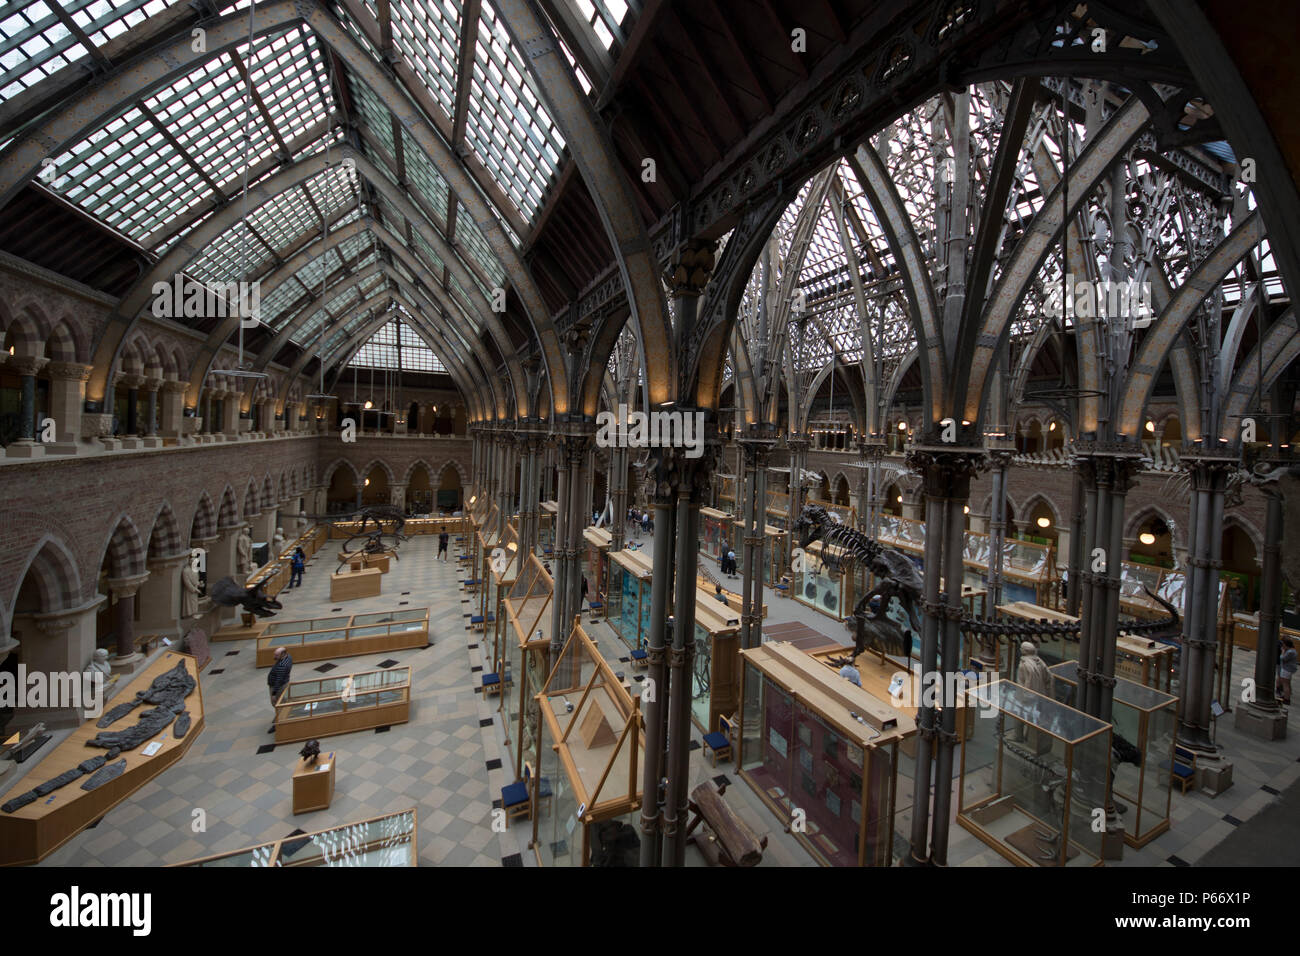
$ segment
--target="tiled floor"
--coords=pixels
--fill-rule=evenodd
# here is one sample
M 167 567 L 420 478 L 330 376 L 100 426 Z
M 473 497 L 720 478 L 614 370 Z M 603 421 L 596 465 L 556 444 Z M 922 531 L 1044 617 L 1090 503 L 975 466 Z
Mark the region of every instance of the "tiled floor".
M 45 860 L 45 866 L 161 865 L 276 839 L 298 829 L 310 831 L 416 806 L 420 865 L 499 866 L 516 855 L 532 866 L 526 824 L 501 834 L 492 830 L 491 802 L 505 782 L 501 771 L 487 771 L 488 761 L 505 758 L 490 709 L 475 692 L 470 667 L 482 664 L 464 625 L 456 564 L 436 561 L 436 537 L 416 536 L 404 544 L 379 597 L 336 604 L 328 600 L 329 576 L 335 567 L 333 542 L 308 565 L 302 588 L 282 593 L 281 621 L 316 616 L 342 606 L 345 614 L 391 609 L 408 600 L 410 607 L 429 606 L 432 647 L 336 660 L 335 676 L 371 669 L 387 658 L 412 667 L 412 713 L 410 722 L 381 733 L 368 731 L 322 739 L 322 752 L 337 754 L 336 796 L 328 810 L 294 816 L 291 812 L 291 773 L 301 744 L 284 744 L 259 754 L 271 741 L 266 669 L 255 669 L 253 644 L 212 643 L 214 660 L 202 677 L 207 726 L 184 758 L 106 816 L 99 825 L 80 834 Z M 293 679 L 308 679 L 320 664 L 295 665 Z M 194 832 L 196 810 L 204 811 L 206 830 Z
M 336 566 L 332 544 L 309 564 L 302 588 L 282 594 L 281 621 L 320 615 L 342 606 L 348 614 L 406 606 L 430 608 L 431 648 L 336 660 L 334 674 L 360 672 L 388 659 L 413 667 L 412 719 L 405 725 L 323 739 L 322 750 L 336 753 L 338 772 L 336 795 L 328 811 L 291 815 L 291 774 L 299 744 L 271 746 L 265 669 L 255 669 L 252 644 L 213 643 L 214 660 L 202 677 L 207 726 L 183 759 L 52 855 L 44 865 L 161 865 L 268 841 L 297 830 L 315 830 L 413 806 L 418 810 L 420 865 L 534 866 L 528 821 L 517 822 L 503 834 L 492 829 L 492 803 L 513 777 L 497 700 L 474 693 L 487 645 L 482 634 L 466 630 L 471 605 L 459 587 L 456 563 L 436 561 L 436 538 L 417 536 L 406 542 L 383 582 L 383 596 L 338 604 L 328 601 L 329 575 Z M 1236 828 L 1300 789 L 1300 738 L 1270 743 L 1239 736 L 1225 717 L 1217 735 L 1234 764 L 1235 785 L 1216 799 L 1199 793 L 1173 794 L 1171 830 L 1139 851 L 1127 848 L 1120 866 L 1193 865 L 1214 848 L 1230 857 Z M 731 782 L 726 799 L 756 832 L 770 839 L 763 866 L 812 866 L 815 862 L 728 763 L 712 767 L 701 748 L 692 750 L 690 787 L 723 775 Z M 849 640 L 843 625 L 794 600 L 779 599 L 767 589 L 768 624 L 798 620 L 840 641 Z M 950 865 L 1009 865 L 1002 857 L 954 822 L 950 830 Z M 607 624 L 588 624 L 601 649 L 615 661 L 628 651 Z M 1234 665 L 1235 682 L 1252 673 L 1254 655 L 1238 651 Z M 899 847 L 911 821 L 905 809 L 896 820 Z M 293 677 L 304 680 L 322 664 L 297 664 Z M 910 783 L 899 782 L 899 808 L 911 803 Z M 705 865 L 693 847 L 687 854 L 688 865 Z M 716 561 L 700 558 L 720 581 Z

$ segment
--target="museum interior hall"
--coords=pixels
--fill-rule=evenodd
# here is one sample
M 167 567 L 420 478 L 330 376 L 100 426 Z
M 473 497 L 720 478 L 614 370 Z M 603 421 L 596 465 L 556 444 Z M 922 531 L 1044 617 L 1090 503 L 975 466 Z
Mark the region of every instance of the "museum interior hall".
M 1300 88 L 1292 63 L 1300 6 L 1240 0 L 7 0 L 0 21 L 0 865 L 55 867 L 1248 867 L 1300 859 L 1300 735 L 1288 731 L 1300 628 L 1300 323 L 1289 293 L 1300 286 Z

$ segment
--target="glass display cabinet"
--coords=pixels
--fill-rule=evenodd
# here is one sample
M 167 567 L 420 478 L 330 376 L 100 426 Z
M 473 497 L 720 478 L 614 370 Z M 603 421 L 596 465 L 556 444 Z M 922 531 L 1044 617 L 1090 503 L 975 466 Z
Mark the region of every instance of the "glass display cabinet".
M 608 529 L 591 526 L 586 528 L 583 533 L 582 572 L 587 578 L 589 600 L 602 601 L 601 596 L 607 592 L 609 582 L 608 555 L 613 540 Z
M 854 600 L 854 581 L 852 576 L 832 571 L 823 559 L 823 542 L 814 540 L 804 551 L 803 572 L 792 572 L 790 587 L 796 599 L 807 606 L 838 620 L 842 620 L 852 612 Z
M 718 560 L 731 548 L 731 532 L 735 521 L 732 516 L 713 508 L 700 508 L 700 550 L 713 559 Z
M 297 664 L 394 650 L 425 647 L 428 643 L 428 608 L 411 608 L 392 611 L 296 621 L 269 623 L 257 641 L 256 667 L 270 667 L 274 662 L 274 652 L 277 647 L 285 646 Z
M 693 722 L 705 733 L 717 730 L 719 717 L 731 717 L 738 709 L 740 684 L 738 660 L 740 612 L 717 600 L 712 590 L 697 588 L 694 631 L 695 649 L 693 664 L 691 713 Z
M 505 626 L 492 664 L 504 686 L 499 696 L 507 740 L 516 775 L 522 774 L 522 763 L 526 756 L 536 751 L 539 714 L 536 698 L 544 681 L 549 640 L 543 632 L 543 622 L 547 621 L 553 594 L 552 577 L 536 554 L 528 556 L 510 592 L 502 602 Z M 518 690 L 510 686 L 517 682 Z
M 901 743 L 916 735 L 916 728 L 911 716 L 880 701 L 788 643 L 776 642 L 741 651 L 743 673 L 739 773 L 784 827 L 801 811 L 804 828 L 792 833 L 820 864 L 830 866 L 891 866 L 894 862 L 895 803 Z
M 639 696 L 632 697 L 581 625 L 575 626 L 537 697 L 541 718 L 538 748 L 531 756 L 538 775 L 530 787 L 533 827 L 533 846 L 539 866 L 589 866 L 597 828 L 607 821 L 626 818 L 640 808 L 641 769 L 644 764 L 644 733 Z
M 416 808 L 310 833 L 300 833 L 265 844 L 197 859 L 176 865 L 190 867 L 412 867 L 418 866 L 418 845 Z
M 979 711 L 970 734 L 962 741 L 961 780 L 957 822 L 1011 862 L 1021 866 L 1101 866 L 1103 834 L 1092 830 L 1094 811 L 1106 808 L 1109 792 L 1111 725 L 1005 679 L 965 688 L 967 704 Z
M 538 520 L 538 539 L 537 544 L 541 554 L 550 555 L 554 552 L 555 533 L 558 523 L 558 504 L 554 501 L 542 501 L 540 505 Z
M 1177 697 L 1117 676 L 1113 694 L 1113 733 L 1134 746 L 1138 755 L 1136 763 L 1112 761 L 1112 800 L 1124 823 L 1124 841 L 1131 846 L 1140 848 L 1170 828 L 1171 774 L 1177 719 Z M 1078 680 L 1076 663 L 1066 661 L 1051 668 L 1054 696 L 1068 706 L 1076 706 Z
M 394 667 L 329 678 L 292 682 L 285 688 L 276 706 L 275 739 L 276 744 L 301 741 L 407 722 L 409 718 L 411 668 Z
M 607 594 L 607 623 L 631 650 L 643 649 L 650 629 L 651 577 L 650 553 L 646 550 L 626 550 L 610 553 L 610 584 Z

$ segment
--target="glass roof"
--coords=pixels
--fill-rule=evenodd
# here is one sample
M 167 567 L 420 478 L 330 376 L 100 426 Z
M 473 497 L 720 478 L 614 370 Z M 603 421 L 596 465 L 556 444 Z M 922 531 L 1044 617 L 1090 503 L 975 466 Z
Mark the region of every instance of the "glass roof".
M 481 304 L 509 280 L 483 230 L 449 188 L 445 177 L 374 91 L 325 53 L 310 27 L 300 23 L 197 61 L 192 69 L 163 86 L 123 101 L 111 118 L 56 156 L 38 183 L 157 258 L 176 248 L 216 215 L 227 225 L 182 265 L 186 274 L 202 281 L 267 279 L 287 260 L 319 241 L 322 217 L 336 230 L 362 214 L 378 215 L 428 273 L 409 280 L 442 288 L 447 264 L 420 232 L 434 230 L 464 258 L 477 291 L 450 280 L 449 290 L 478 333 Z M 476 30 L 463 142 L 452 146 L 477 160 L 526 222 L 532 220 L 552 187 L 566 147 L 490 0 L 483 0 L 476 21 L 465 23 L 462 0 L 393 0 L 388 4 L 394 52 L 409 69 L 397 82 L 419 82 L 412 98 L 425 97 L 446 115 L 430 117 L 442 127 L 455 116 L 464 34 Z M 87 59 L 108 41 L 139 43 L 162 33 L 181 5 L 175 0 L 65 0 L 13 0 L 0 5 L 0 102 L 25 94 L 62 69 L 84 80 Z M 292 276 L 263 292 L 263 321 L 276 330 L 303 319 L 291 340 L 307 343 L 324 324 L 340 321 L 344 302 L 298 314 L 319 296 L 323 271 L 340 281 L 374 261 L 375 236 L 366 233 L 311 259 Z M 424 222 L 409 223 L 393 204 L 344 169 L 338 147 L 344 134 L 339 118 L 363 127 L 359 147 L 393 188 L 408 194 Z M 241 195 L 294 162 L 329 148 L 337 153 L 329 168 L 263 202 L 242 203 Z M 606 50 L 624 43 L 628 8 L 624 0 L 578 0 L 577 11 Z M 377 63 L 386 60 L 369 37 L 379 35 L 377 0 L 363 0 L 335 13 Z M 489 203 L 499 227 L 517 248 L 522 241 L 502 210 Z M 216 0 L 222 14 L 247 7 L 247 0 Z M 0 134 L 6 148 L 23 135 L 22 126 Z M 454 237 L 447 236 L 449 202 L 457 202 Z
M 405 321 L 395 320 L 385 324 L 349 361 L 349 366 L 367 368 L 400 369 L 404 371 L 432 373 L 445 373 L 446 369 L 436 354 Z M 398 311 L 405 315 L 410 315 L 399 306 Z

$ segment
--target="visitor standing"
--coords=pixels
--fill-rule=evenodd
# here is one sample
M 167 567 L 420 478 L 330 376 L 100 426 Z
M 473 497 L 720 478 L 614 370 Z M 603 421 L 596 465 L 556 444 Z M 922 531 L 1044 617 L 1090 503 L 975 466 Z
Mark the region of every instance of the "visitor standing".
M 291 559 L 291 579 L 289 585 L 289 589 L 297 586 L 301 586 L 303 574 L 305 567 L 305 555 L 300 547 L 295 549 Z
M 440 533 L 439 537 L 438 552 L 437 557 L 445 562 L 447 554 L 449 539 L 448 533 L 445 530 Z
M 273 712 L 273 721 L 268 733 L 273 733 L 275 729 L 275 706 L 278 702 L 280 696 L 289 683 L 293 662 L 292 657 L 282 645 L 276 648 L 274 654 L 274 662 L 268 674 L 267 680 Z
M 643 533 L 649 533 L 650 527 L 650 519 L 648 511 L 643 511 L 641 517 L 641 529 Z

